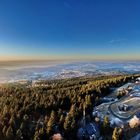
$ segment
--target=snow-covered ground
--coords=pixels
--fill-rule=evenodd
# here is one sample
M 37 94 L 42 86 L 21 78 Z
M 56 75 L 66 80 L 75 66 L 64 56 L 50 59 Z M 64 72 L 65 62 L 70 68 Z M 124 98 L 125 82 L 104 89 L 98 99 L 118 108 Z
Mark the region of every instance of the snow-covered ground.
M 124 88 L 128 89 L 126 88 L 131 85 L 132 86 L 132 90 L 125 96 L 118 100 L 117 101 L 116 98 L 114 95 L 114 99 L 115 101 L 111 101 L 107 103 L 103 103 L 100 105 L 95 107 L 93 111 L 93 116 L 97 116 L 98 117 L 102 120 L 103 120 L 105 116 L 109 116 L 108 117 L 111 123 L 111 125 L 117 125 L 121 127 L 123 127 L 123 123 L 128 122 L 138 113 L 140 113 L 140 81 L 137 83 L 132 83 L 126 84 L 123 86 L 117 89 L 120 89 L 115 91 L 120 91 L 121 88 L 123 90 Z M 129 109 L 124 110 L 120 110 L 119 107 L 120 106 L 129 107 Z
M 27 62 L 22 63 L 18 62 L 6 62 L 4 63 L 0 62 L 0 83 L 3 82 L 11 82 L 24 79 L 29 80 L 48 79 L 60 79 L 85 76 L 102 75 L 116 75 L 120 74 L 129 73 L 139 72 L 140 70 L 140 62 L 103 62 L 99 61 L 97 62 L 93 61 L 79 62 L 46 62 L 42 61 L 44 62 L 35 62 L 25 63 Z

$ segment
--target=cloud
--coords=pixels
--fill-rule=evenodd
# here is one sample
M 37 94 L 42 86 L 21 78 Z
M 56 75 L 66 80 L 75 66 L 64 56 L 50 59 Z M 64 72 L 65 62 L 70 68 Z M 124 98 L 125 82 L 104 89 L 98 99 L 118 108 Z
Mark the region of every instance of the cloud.
M 123 42 L 127 40 L 128 39 L 113 39 L 109 41 L 110 44 L 114 44 Z

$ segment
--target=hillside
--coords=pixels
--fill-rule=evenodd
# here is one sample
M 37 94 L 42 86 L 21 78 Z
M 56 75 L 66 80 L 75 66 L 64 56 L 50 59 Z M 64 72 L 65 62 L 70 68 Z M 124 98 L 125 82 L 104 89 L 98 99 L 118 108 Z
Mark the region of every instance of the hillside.
M 0 86 L 0 137 L 3 140 L 18 140 L 22 139 L 27 140 L 40 140 L 53 139 L 52 135 L 59 133 L 64 139 L 69 140 L 77 140 L 77 132 L 81 125 L 81 121 L 83 118 L 83 110 L 90 122 L 97 123 L 100 135 L 104 137 L 106 134 L 103 128 L 103 124 L 99 121 L 98 124 L 92 116 L 93 107 L 95 106 L 99 99 L 103 98 L 104 96 L 109 95 L 114 87 L 118 87 L 139 76 L 140 75 L 124 75 L 122 76 L 102 76 L 94 78 L 95 77 L 85 78 L 87 77 L 60 80 L 40 81 L 34 84 L 22 84 L 18 83 L 4 84 Z M 112 135 L 112 129 L 109 133 Z

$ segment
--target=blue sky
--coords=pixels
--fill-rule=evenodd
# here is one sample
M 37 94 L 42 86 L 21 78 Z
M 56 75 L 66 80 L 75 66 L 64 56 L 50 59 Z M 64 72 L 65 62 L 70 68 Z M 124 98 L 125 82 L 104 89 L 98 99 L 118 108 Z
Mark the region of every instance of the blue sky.
M 134 59 L 140 59 L 139 53 L 140 53 L 140 0 L 0 0 L 0 59 L 67 59 Z

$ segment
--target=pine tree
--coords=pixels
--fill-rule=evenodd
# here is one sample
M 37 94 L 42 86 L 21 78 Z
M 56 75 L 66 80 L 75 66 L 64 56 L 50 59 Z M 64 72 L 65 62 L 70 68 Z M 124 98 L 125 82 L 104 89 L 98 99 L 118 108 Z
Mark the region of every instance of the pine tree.
M 106 115 L 104 118 L 103 125 L 104 128 L 108 128 L 110 126 L 109 119 Z
M 10 125 L 6 132 L 6 136 L 7 140 L 13 140 L 14 136 L 13 134 L 13 130 L 11 126 Z
M 59 120 L 59 126 L 61 132 L 63 129 L 65 118 L 62 114 Z
M 16 140 L 19 140 L 23 138 L 22 132 L 19 128 L 16 133 Z
M 5 125 L 2 130 L 3 135 L 6 136 L 7 127 Z
M 109 119 L 106 115 L 104 118 L 102 129 L 102 133 L 105 135 L 109 133 L 110 129 L 110 124 Z
M 78 107 L 77 109 L 76 105 L 71 105 L 70 111 L 69 111 L 68 115 L 72 117 L 72 118 L 76 118 L 78 114 Z
M 47 124 L 47 134 L 51 134 L 53 130 L 52 129 L 53 124 L 55 124 L 55 122 L 56 116 L 54 111 L 52 111 L 50 117 L 50 118 Z
M 40 128 L 38 132 L 38 130 L 36 131 L 34 136 L 34 140 L 42 140 L 44 135 L 46 135 L 44 133 L 44 129 L 42 128 Z
M 69 113 L 65 119 L 64 125 L 64 129 L 67 130 L 71 129 L 71 121 L 72 119 L 70 114 Z
M 38 130 L 37 130 L 34 135 L 34 139 L 32 140 L 41 140 L 39 138 L 39 134 Z
M 122 140 L 122 129 L 120 128 L 115 127 L 114 132 L 113 130 L 112 140 Z

